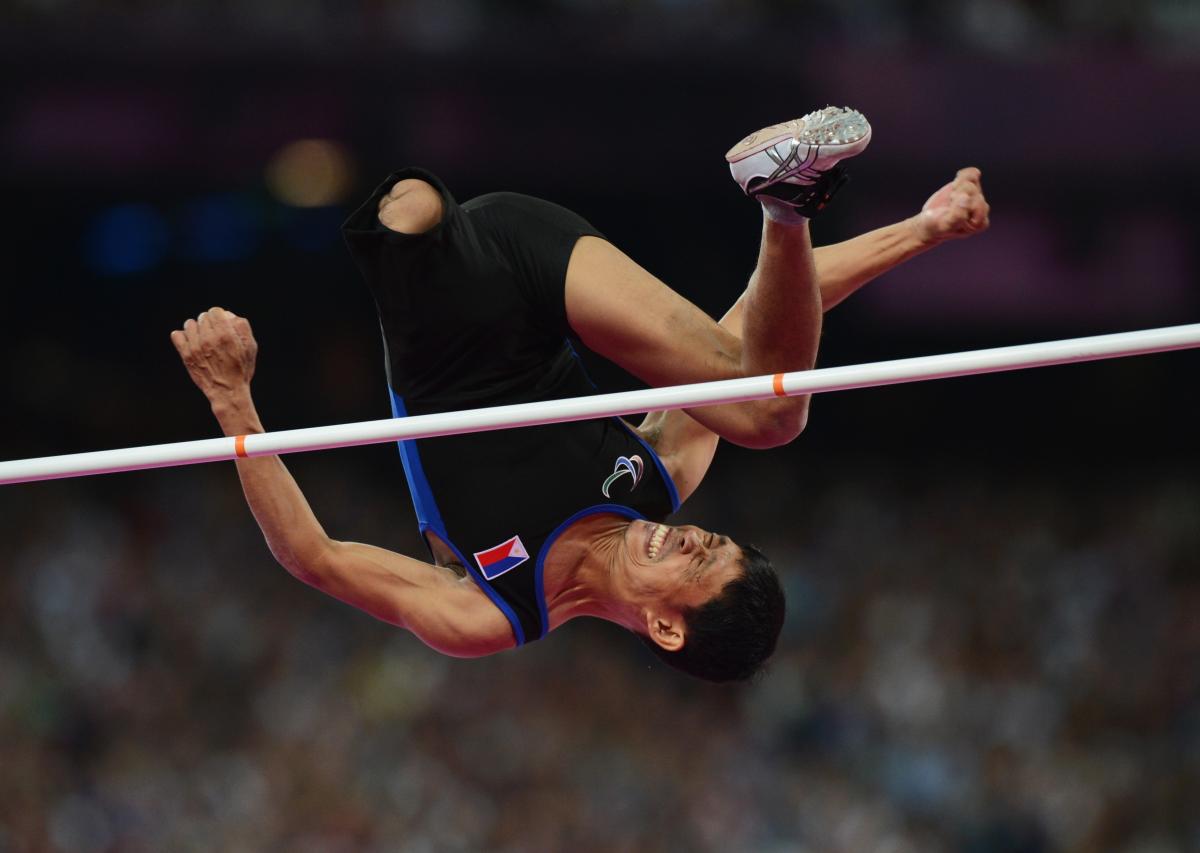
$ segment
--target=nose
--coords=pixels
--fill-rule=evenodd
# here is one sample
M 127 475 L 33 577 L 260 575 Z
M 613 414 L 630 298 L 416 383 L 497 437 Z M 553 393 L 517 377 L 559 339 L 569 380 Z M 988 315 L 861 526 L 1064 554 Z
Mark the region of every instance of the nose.
M 697 550 L 702 550 L 704 547 L 703 534 L 698 528 L 692 527 L 688 527 L 684 532 L 680 549 L 682 553 L 690 553 Z

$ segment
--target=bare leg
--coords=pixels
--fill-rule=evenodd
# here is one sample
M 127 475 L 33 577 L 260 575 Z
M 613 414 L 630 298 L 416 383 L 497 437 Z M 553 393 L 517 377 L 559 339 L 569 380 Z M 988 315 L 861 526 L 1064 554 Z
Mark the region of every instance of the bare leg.
M 569 323 L 586 345 L 653 385 L 670 385 L 808 369 L 814 366 L 821 325 L 821 307 L 807 223 L 791 226 L 765 221 L 758 263 L 747 290 L 720 325 L 607 242 L 594 238 L 580 239 L 568 268 L 566 298 Z M 689 410 L 696 420 L 723 438 L 748 447 L 772 447 L 791 441 L 804 428 L 809 398 L 790 398 Z
M 782 364 L 788 370 L 810 370 L 815 363 L 822 320 L 822 307 L 808 225 L 785 226 L 765 218 L 758 262 L 743 298 L 743 369 L 749 375 L 763 374 Z
M 821 320 L 820 300 L 807 224 L 784 225 L 765 219 L 758 263 L 746 292 L 720 325 L 604 240 L 582 237 L 572 254 L 567 274 L 566 297 L 569 323 L 588 346 L 653 385 L 668 385 L 808 369 L 815 363 Z M 690 413 L 702 424 L 725 439 L 750 447 L 778 446 L 795 438 L 805 426 L 808 397 L 703 408 Z M 441 221 L 444 206 L 436 189 L 419 178 L 399 181 L 379 203 L 379 218 L 387 228 L 404 233 L 423 233 Z
M 783 225 L 764 216 L 762 238 L 757 266 L 741 301 L 742 373 L 749 376 L 811 369 L 815 366 L 822 323 L 822 304 L 807 221 L 793 225 Z M 806 396 L 777 401 L 771 409 L 774 438 L 784 444 L 796 437 L 804 428 L 810 398 Z M 736 318 L 728 316 L 722 324 L 731 329 Z

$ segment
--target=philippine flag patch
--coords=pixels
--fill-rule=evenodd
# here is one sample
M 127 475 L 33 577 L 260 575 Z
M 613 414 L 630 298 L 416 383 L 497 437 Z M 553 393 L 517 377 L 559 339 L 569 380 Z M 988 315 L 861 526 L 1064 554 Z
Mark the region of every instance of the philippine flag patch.
M 529 559 L 529 555 L 519 536 L 515 536 L 503 543 L 483 551 L 474 553 L 477 564 L 483 575 L 487 580 L 491 580 L 511 570 Z

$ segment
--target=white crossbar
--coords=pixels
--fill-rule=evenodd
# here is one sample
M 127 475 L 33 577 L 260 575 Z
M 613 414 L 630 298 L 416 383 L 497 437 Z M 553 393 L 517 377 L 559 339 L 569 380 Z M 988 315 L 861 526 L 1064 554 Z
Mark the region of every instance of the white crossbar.
M 281 454 L 633 414 L 647 411 L 686 408 L 911 382 L 1096 360 L 1200 347 L 1200 323 L 1164 328 L 780 374 L 445 413 L 139 447 L 0 462 L 0 485 L 234 459 L 238 457 Z

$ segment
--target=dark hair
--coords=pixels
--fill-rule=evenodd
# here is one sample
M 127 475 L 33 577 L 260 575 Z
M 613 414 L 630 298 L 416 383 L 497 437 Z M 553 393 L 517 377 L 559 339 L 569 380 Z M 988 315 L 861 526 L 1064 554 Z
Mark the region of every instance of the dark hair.
M 750 680 L 773 653 L 784 620 L 785 598 L 778 576 L 768 558 L 754 546 L 743 546 L 742 575 L 726 583 L 719 595 L 698 608 L 684 610 L 686 630 L 684 647 L 677 651 L 667 651 L 648 636 L 641 636 L 644 642 L 663 661 L 692 676 L 716 683 Z

